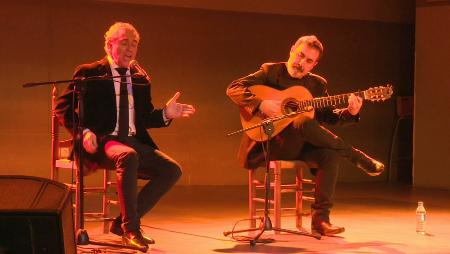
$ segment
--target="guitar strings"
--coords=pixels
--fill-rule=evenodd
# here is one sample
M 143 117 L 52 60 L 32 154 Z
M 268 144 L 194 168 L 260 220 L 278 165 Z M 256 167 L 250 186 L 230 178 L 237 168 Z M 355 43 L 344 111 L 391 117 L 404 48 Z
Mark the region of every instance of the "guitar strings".
M 311 106 L 317 108 L 321 107 L 334 106 L 346 102 L 346 98 L 347 98 L 352 94 L 343 94 L 341 95 L 336 95 L 324 97 L 309 99 L 311 100 L 295 101 L 289 101 L 284 105 L 288 108 L 292 110 L 298 110 L 302 109 L 303 110 Z M 356 93 L 359 95 L 360 91 Z

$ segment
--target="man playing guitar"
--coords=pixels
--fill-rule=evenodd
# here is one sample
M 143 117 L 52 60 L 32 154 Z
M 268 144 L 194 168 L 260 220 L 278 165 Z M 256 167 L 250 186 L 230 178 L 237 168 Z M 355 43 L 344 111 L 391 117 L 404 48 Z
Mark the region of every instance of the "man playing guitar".
M 345 158 L 371 176 L 380 175 L 384 169 L 383 164 L 350 145 L 324 127 L 321 123 L 332 124 L 359 122 L 359 112 L 363 102 L 363 98 L 352 93 L 334 100 L 336 102 L 344 97 L 347 108 L 335 108 L 336 104 L 329 100 L 325 79 L 310 72 L 318 63 L 323 51 L 322 43 L 313 35 L 300 37 L 291 48 L 290 55 L 287 62 L 263 64 L 257 72 L 234 81 L 229 86 L 226 92 L 232 101 L 240 107 L 243 125 L 252 119 L 261 119 L 278 116 L 288 113 L 286 109 L 292 102 L 280 99 L 277 93 L 296 88 L 300 89 L 294 97 L 304 92 L 305 99 L 313 99 L 309 106 L 316 109 L 289 119 L 283 124 L 275 125 L 276 132 L 274 138 L 270 140 L 270 160 L 291 160 L 300 159 L 317 166 L 316 174 L 315 201 L 312 205 L 312 217 L 311 230 L 322 235 L 332 235 L 344 232 L 344 227 L 337 226 L 330 223 L 329 213 L 332 206 L 332 199 L 338 174 L 339 162 L 341 157 Z M 264 152 L 260 142 L 266 141 L 259 130 L 254 135 L 244 134 L 241 143 L 239 154 L 239 160 L 242 166 L 248 169 L 253 169 L 265 164 Z M 303 110 L 300 103 L 295 103 L 298 107 L 290 111 Z M 262 85 L 268 89 L 255 89 Z

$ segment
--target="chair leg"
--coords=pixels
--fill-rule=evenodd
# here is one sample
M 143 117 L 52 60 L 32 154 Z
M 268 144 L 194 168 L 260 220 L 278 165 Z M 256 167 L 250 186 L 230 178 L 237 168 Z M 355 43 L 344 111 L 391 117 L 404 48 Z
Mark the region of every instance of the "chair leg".
M 281 164 L 280 161 L 275 161 L 274 170 L 273 168 L 274 176 L 274 220 L 274 227 L 277 228 L 281 228 L 281 185 L 282 177 L 281 172 L 282 172 L 281 168 Z M 275 234 L 279 234 L 280 232 L 275 230 Z
M 253 182 L 255 173 L 255 170 L 254 169 L 250 169 L 249 171 L 248 169 L 248 188 L 249 194 L 248 196 L 249 210 L 250 228 L 255 228 L 256 226 L 256 205 L 254 201 L 254 200 L 256 193 L 255 194 L 256 190 L 255 185 Z
M 110 177 L 109 176 L 109 171 L 105 169 L 104 171 L 103 169 L 103 186 L 102 201 L 102 205 L 103 225 L 103 233 L 105 233 L 105 234 L 109 232 L 109 214 L 108 193 Z
M 81 185 L 81 184 L 78 180 L 78 175 L 76 176 L 77 180 L 75 182 L 76 187 L 75 188 L 75 209 L 74 213 L 75 219 L 74 221 L 75 225 L 75 232 L 76 232 L 82 227 L 81 217 L 85 215 L 80 212 L 81 207 L 79 206 L 83 206 L 82 202 L 84 194 L 85 193 L 80 192 L 79 189 Z
M 303 229 L 302 225 L 303 205 L 303 201 L 302 203 L 303 197 L 303 185 L 302 181 L 303 177 L 303 169 L 300 167 L 296 169 L 296 218 L 296 226 L 298 230 L 302 231 Z

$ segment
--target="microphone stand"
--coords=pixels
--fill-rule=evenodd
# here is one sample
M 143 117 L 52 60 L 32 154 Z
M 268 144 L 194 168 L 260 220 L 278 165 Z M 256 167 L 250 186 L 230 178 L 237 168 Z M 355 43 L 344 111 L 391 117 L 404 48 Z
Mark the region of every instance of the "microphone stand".
M 249 240 L 250 245 L 254 246 L 258 243 L 266 243 L 273 242 L 275 239 L 260 239 L 261 235 L 266 231 L 275 231 L 288 233 L 313 237 L 317 239 L 321 239 L 321 234 L 312 234 L 312 233 L 273 227 L 271 220 L 269 216 L 269 204 L 270 182 L 269 176 L 270 170 L 270 155 L 270 141 L 274 132 L 274 127 L 273 123 L 282 119 L 295 116 L 308 111 L 307 109 L 300 109 L 300 110 L 279 116 L 265 119 L 259 123 L 249 127 L 227 134 L 227 136 L 231 136 L 240 133 L 256 128 L 261 127 L 268 138 L 266 142 L 266 167 L 264 179 L 265 183 L 265 198 L 264 215 L 261 226 L 257 228 L 251 228 L 239 230 L 235 230 L 227 231 L 223 232 L 224 236 L 227 236 L 234 233 L 238 233 L 254 231 L 260 230 L 254 238 Z
M 84 105 L 83 100 L 85 92 L 85 84 L 90 81 L 111 80 L 115 78 L 130 77 L 141 77 L 141 75 L 131 74 L 133 75 L 123 75 L 113 76 L 109 75 L 99 76 L 95 76 L 79 79 L 60 80 L 56 81 L 27 83 L 22 85 L 23 88 L 29 88 L 46 85 L 55 85 L 65 83 L 74 83 L 74 97 L 76 93 L 78 101 L 78 122 L 74 136 L 74 146 L 77 150 L 76 162 L 77 160 L 75 205 L 77 208 L 75 220 L 75 228 L 77 243 L 77 245 L 85 245 L 92 244 L 102 246 L 116 247 L 141 251 L 145 253 L 145 249 L 132 246 L 95 241 L 90 240 L 87 230 L 84 227 L 84 176 L 82 159 L 83 155 L 83 135 L 84 125 L 83 127 L 84 119 L 83 120 L 84 112 Z M 132 84 L 135 85 L 148 85 L 146 84 Z

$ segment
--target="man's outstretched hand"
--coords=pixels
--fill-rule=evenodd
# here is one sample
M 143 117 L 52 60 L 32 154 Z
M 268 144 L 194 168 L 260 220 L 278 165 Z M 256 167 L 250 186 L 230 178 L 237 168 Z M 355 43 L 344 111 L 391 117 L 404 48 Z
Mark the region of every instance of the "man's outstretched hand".
M 179 103 L 177 101 L 181 94 L 182 93 L 178 92 L 166 103 L 165 111 L 165 115 L 167 119 L 173 119 L 183 117 L 189 117 L 194 114 L 195 110 L 195 109 L 192 105 Z

